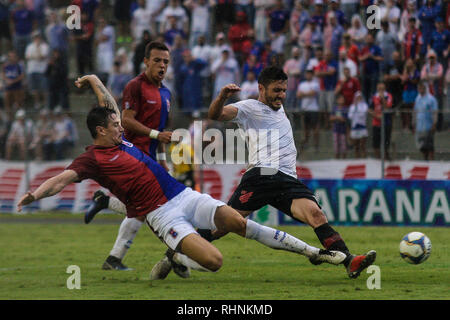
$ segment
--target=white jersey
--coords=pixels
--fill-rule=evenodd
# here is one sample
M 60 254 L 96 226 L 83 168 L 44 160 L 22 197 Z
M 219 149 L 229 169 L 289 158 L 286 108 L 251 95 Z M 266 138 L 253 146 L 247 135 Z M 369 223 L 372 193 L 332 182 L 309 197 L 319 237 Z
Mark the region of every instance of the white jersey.
M 274 110 L 260 101 L 251 99 L 250 99 L 231 104 L 239 109 L 237 115 L 232 121 L 236 123 L 243 131 L 243 136 L 244 140 L 248 141 L 249 157 L 249 169 L 255 167 L 264 167 L 273 168 L 291 176 L 297 178 L 296 169 L 296 163 L 297 151 L 295 145 L 291 124 L 285 113 L 283 106 L 278 110 Z

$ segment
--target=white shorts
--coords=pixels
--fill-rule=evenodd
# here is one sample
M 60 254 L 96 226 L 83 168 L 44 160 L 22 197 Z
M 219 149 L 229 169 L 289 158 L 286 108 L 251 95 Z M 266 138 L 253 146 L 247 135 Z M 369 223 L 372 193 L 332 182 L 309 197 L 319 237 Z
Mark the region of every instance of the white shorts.
M 351 130 L 350 133 L 350 137 L 353 139 L 360 139 L 368 136 L 368 132 L 367 129 L 359 129 L 357 130 Z
M 147 214 L 146 219 L 148 223 L 158 237 L 171 249 L 175 250 L 178 244 L 183 238 L 192 233 L 197 233 L 195 228 L 214 230 L 216 227 L 214 221 L 215 212 L 218 207 L 225 205 L 224 202 L 214 199 L 210 195 L 201 193 L 194 191 L 190 188 L 186 188 L 185 190 L 159 208 Z

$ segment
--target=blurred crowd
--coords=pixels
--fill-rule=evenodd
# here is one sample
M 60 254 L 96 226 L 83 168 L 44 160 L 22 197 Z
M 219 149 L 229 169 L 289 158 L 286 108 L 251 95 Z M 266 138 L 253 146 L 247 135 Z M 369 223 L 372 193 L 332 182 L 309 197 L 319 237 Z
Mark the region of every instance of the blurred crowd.
M 257 76 L 268 65 L 279 65 L 289 75 L 287 96 L 284 107 L 295 118 L 300 115 L 304 136 L 301 144 L 319 149 L 319 129 L 332 130 L 336 157 L 343 159 L 352 148 L 355 157 L 366 157 L 369 137 L 376 156 L 384 149 L 388 159 L 394 117 L 399 117 L 402 131 L 415 134 L 417 145 L 426 159 L 433 159 L 433 133 L 444 128 L 443 110 L 450 107 L 450 73 L 449 62 L 450 40 L 450 0 L 119 0 L 15 0 L 0 0 L 0 48 L 1 60 L 0 156 L 8 158 L 12 145 L 22 149 L 33 149 L 35 157 L 46 158 L 51 148 L 58 150 L 54 120 L 62 115 L 70 120 L 69 77 L 93 72 L 100 76 L 119 102 L 126 83 L 144 70 L 143 59 L 146 44 L 153 40 L 163 41 L 171 50 L 171 61 L 164 83 L 174 95 L 172 102 L 179 110 L 190 114 L 204 111 L 223 85 L 233 82 L 242 86 L 239 99 L 256 98 L 258 94 Z M 81 10 L 81 29 L 67 29 L 67 5 L 78 5 Z M 28 134 L 37 140 L 22 147 L 20 141 Z M 23 114 L 32 111 L 35 116 L 31 124 L 23 120 Z M 43 119 L 51 122 L 53 127 L 47 131 Z M 69 133 L 71 141 L 76 141 L 76 134 Z M 53 158 L 63 152 L 51 152 Z M 370 5 L 376 5 L 376 9 L 366 10 Z

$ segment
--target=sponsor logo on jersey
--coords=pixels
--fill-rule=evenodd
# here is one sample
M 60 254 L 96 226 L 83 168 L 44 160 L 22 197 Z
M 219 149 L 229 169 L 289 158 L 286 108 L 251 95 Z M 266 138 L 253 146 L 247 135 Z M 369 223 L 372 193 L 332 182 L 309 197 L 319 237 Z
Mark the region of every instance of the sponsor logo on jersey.
M 243 203 L 244 203 L 248 202 L 249 198 L 253 195 L 253 192 L 248 192 L 244 190 L 241 192 L 241 196 L 239 198 L 240 202 Z
M 112 162 L 116 160 L 119 156 L 119 154 L 115 155 L 113 158 L 109 159 L 110 162 Z
M 132 146 L 133 148 L 133 144 L 127 141 L 122 140 L 122 144 L 126 145 L 126 146 L 131 148 Z
M 152 104 L 156 104 L 156 101 L 152 100 L 147 100 L 147 103 Z
M 178 235 L 178 234 L 172 227 L 169 231 L 169 234 L 175 239 Z

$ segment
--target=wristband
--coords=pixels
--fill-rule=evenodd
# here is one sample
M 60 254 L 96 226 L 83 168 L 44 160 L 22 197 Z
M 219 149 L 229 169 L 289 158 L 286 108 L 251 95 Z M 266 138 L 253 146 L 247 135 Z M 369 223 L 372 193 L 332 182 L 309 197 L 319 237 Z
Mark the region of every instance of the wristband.
M 152 139 L 157 139 L 157 137 L 160 132 L 157 130 L 151 129 L 150 134 L 149 132 L 149 137 Z
M 164 153 L 159 153 L 156 155 L 156 159 L 159 160 L 166 160 L 166 154 Z

